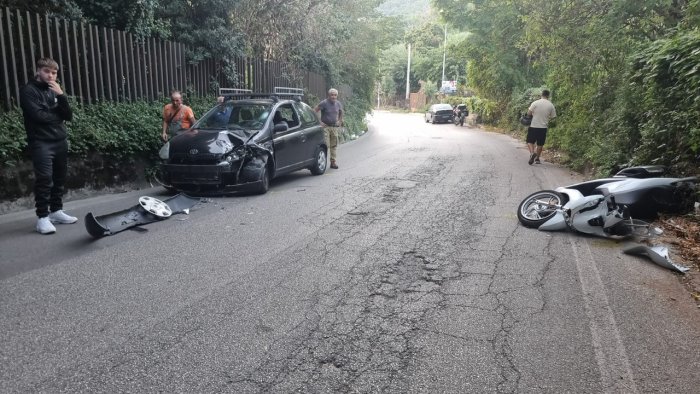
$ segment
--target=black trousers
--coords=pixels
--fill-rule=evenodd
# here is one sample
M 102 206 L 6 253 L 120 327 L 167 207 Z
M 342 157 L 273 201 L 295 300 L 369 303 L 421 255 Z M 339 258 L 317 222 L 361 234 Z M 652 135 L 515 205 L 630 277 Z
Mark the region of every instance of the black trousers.
M 49 212 L 54 212 L 63 208 L 62 200 L 67 172 L 68 146 L 67 139 L 56 141 L 31 141 L 29 144 L 29 149 L 33 163 L 35 178 L 35 183 L 34 187 L 36 214 L 39 218 L 48 216 Z

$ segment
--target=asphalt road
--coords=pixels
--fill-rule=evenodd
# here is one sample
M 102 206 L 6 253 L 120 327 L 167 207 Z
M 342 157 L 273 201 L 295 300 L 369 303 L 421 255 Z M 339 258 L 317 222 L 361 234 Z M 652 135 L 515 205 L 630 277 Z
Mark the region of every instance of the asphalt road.
M 98 215 L 128 208 L 143 194 L 166 197 L 157 189 L 94 198 L 67 204 L 66 209 L 82 218 L 78 224 L 58 226 L 58 233 L 45 237 L 32 232 L 35 220 L 31 211 L 0 216 L 0 392 L 269 392 L 502 393 L 699 392 L 700 313 L 674 274 L 643 259 L 622 254 L 618 243 L 566 233 L 545 233 L 519 226 L 515 213 L 517 205 L 530 192 L 571 183 L 576 176 L 551 163 L 529 166 L 523 142 L 474 128 L 425 124 L 422 115 L 375 113 L 369 134 L 339 147 L 339 169 L 314 177 L 304 170 L 274 181 L 270 191 L 264 196 L 213 198 L 200 203 L 191 213 L 144 226 L 146 232 L 128 231 L 93 241 L 81 222 L 88 210 Z

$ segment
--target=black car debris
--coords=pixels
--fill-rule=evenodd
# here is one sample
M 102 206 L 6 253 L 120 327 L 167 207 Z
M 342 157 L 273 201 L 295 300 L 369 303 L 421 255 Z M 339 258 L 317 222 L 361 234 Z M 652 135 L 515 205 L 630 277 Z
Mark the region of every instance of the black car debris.
M 314 176 L 323 174 L 327 167 L 327 149 L 323 130 L 312 108 L 301 101 L 302 89 L 276 88 L 274 93 L 258 93 L 231 89 L 234 93 L 223 94 L 226 100 L 209 111 L 190 128 L 173 137 L 161 149 L 159 154 L 162 161 L 157 178 L 162 185 L 169 189 L 199 194 L 222 194 L 239 192 L 261 194 L 267 192 L 271 179 L 287 173 L 308 168 Z

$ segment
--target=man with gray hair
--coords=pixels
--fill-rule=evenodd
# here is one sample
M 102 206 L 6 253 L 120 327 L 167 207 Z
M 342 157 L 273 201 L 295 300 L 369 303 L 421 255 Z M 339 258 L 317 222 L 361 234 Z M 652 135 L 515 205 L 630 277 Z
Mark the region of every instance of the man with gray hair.
M 329 89 L 327 98 L 319 103 L 315 108 L 316 112 L 321 114 L 320 120 L 323 127 L 327 146 L 328 145 L 331 162 L 330 167 L 334 169 L 338 169 L 336 152 L 338 143 L 338 137 L 340 132 L 340 128 L 343 124 L 343 116 L 344 112 L 342 104 L 337 100 L 338 92 L 335 88 Z

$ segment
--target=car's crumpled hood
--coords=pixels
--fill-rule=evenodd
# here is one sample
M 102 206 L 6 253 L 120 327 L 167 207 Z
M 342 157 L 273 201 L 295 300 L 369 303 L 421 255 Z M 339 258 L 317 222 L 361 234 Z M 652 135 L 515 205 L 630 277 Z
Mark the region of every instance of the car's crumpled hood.
M 174 137 L 170 141 L 170 156 L 179 155 L 207 154 L 222 155 L 228 153 L 236 147 L 244 144 L 246 142 L 241 137 L 233 132 L 224 130 L 216 130 L 190 129 Z

